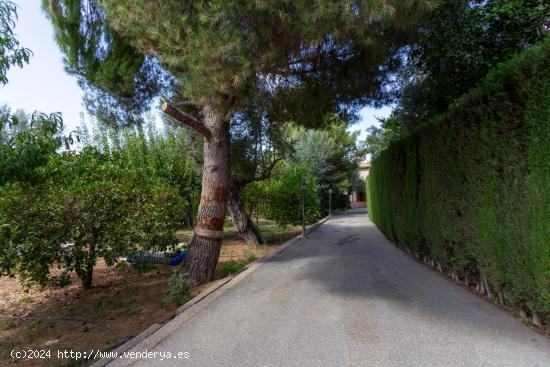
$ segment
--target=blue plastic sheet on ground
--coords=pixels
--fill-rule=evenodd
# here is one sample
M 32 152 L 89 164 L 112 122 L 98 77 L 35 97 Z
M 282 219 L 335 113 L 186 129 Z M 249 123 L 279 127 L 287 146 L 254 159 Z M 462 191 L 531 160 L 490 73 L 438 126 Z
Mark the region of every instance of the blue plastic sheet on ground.
M 186 255 L 186 251 L 180 250 L 177 255 L 170 257 L 166 257 L 163 253 L 159 252 L 139 251 L 136 253 L 127 255 L 126 260 L 129 263 L 139 263 L 145 260 L 157 264 L 168 264 L 174 266 L 179 264 L 185 259 Z

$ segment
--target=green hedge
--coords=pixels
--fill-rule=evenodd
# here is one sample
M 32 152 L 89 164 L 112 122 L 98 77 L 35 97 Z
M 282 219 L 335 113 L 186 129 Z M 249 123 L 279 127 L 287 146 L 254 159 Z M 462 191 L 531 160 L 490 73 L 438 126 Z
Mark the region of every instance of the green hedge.
M 550 37 L 495 69 L 480 86 L 464 97 L 455 107 L 406 138 L 392 144 L 373 161 L 368 180 L 368 197 L 369 215 L 386 236 L 414 252 L 438 262 L 449 271 L 477 283 L 483 273 L 486 277 L 493 295 L 500 294 L 508 304 L 533 311 L 549 320 L 550 310 Z
M 282 164 L 277 167 L 277 172 L 269 180 L 254 182 L 246 186 L 242 193 L 242 197 L 246 207 L 255 208 L 259 208 L 261 214 L 275 221 L 279 226 L 284 227 L 288 225 L 299 225 L 301 222 L 302 206 L 302 199 L 301 186 L 305 179 L 305 206 L 304 211 L 306 224 L 312 223 L 320 217 L 320 204 L 319 195 L 315 185 L 315 175 L 311 168 L 304 164 L 296 166 L 289 166 Z

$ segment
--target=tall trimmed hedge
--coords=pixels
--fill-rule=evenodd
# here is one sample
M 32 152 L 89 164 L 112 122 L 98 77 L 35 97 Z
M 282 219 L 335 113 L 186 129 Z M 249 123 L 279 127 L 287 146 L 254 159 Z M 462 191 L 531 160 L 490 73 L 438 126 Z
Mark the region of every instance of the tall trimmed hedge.
M 461 99 L 460 103 L 408 137 L 392 144 L 373 161 L 368 180 L 368 204 L 370 217 L 386 236 L 422 256 L 433 259 L 462 278 L 477 282 L 484 274 L 493 296 L 499 295 L 509 304 L 529 310 L 550 320 L 550 37 L 495 69 L 479 87 Z

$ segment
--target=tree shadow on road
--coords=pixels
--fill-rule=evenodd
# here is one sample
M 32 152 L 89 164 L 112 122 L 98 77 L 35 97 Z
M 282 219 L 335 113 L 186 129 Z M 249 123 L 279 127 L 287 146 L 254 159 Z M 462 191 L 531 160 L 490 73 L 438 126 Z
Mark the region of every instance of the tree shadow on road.
M 439 323 L 449 329 L 468 329 L 489 335 L 507 335 L 520 336 L 527 344 L 532 343 L 534 334 L 518 320 L 492 304 L 451 281 L 428 267 L 414 260 L 384 237 L 382 233 L 365 217 L 364 221 L 358 221 L 356 216 L 350 218 L 347 214 L 334 218 L 309 235 L 307 239 L 297 242 L 280 255 L 269 261 L 279 263 L 289 263 L 298 262 L 302 265 L 296 275 L 302 281 L 308 281 L 325 288 L 329 294 L 352 304 L 386 308 L 396 314 L 403 314 L 413 319 Z

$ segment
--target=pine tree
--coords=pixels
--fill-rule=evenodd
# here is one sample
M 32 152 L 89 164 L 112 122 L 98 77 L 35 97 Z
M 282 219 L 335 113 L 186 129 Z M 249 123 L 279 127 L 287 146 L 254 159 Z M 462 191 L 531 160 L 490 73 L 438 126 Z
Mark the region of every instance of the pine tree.
M 230 186 L 229 133 L 231 117 L 241 108 L 260 98 L 268 100 L 267 113 L 271 122 L 291 120 L 303 125 L 316 127 L 323 124 L 326 113 L 347 113 L 373 98 L 380 97 L 381 86 L 388 71 L 398 63 L 396 52 L 407 37 L 406 31 L 431 4 L 430 0 L 306 1 L 240 1 L 212 0 L 207 2 L 174 0 L 154 1 L 142 0 L 136 1 L 102 0 L 107 17 L 119 34 L 143 54 L 153 56 L 179 80 L 178 104 L 196 106 L 201 113 L 202 121 L 176 107 L 174 103 L 164 103 L 163 111 L 201 134 L 204 139 L 202 192 L 194 238 L 189 247 L 188 259 L 183 270 L 191 287 L 210 280 L 216 267 L 223 235 L 223 225 Z

